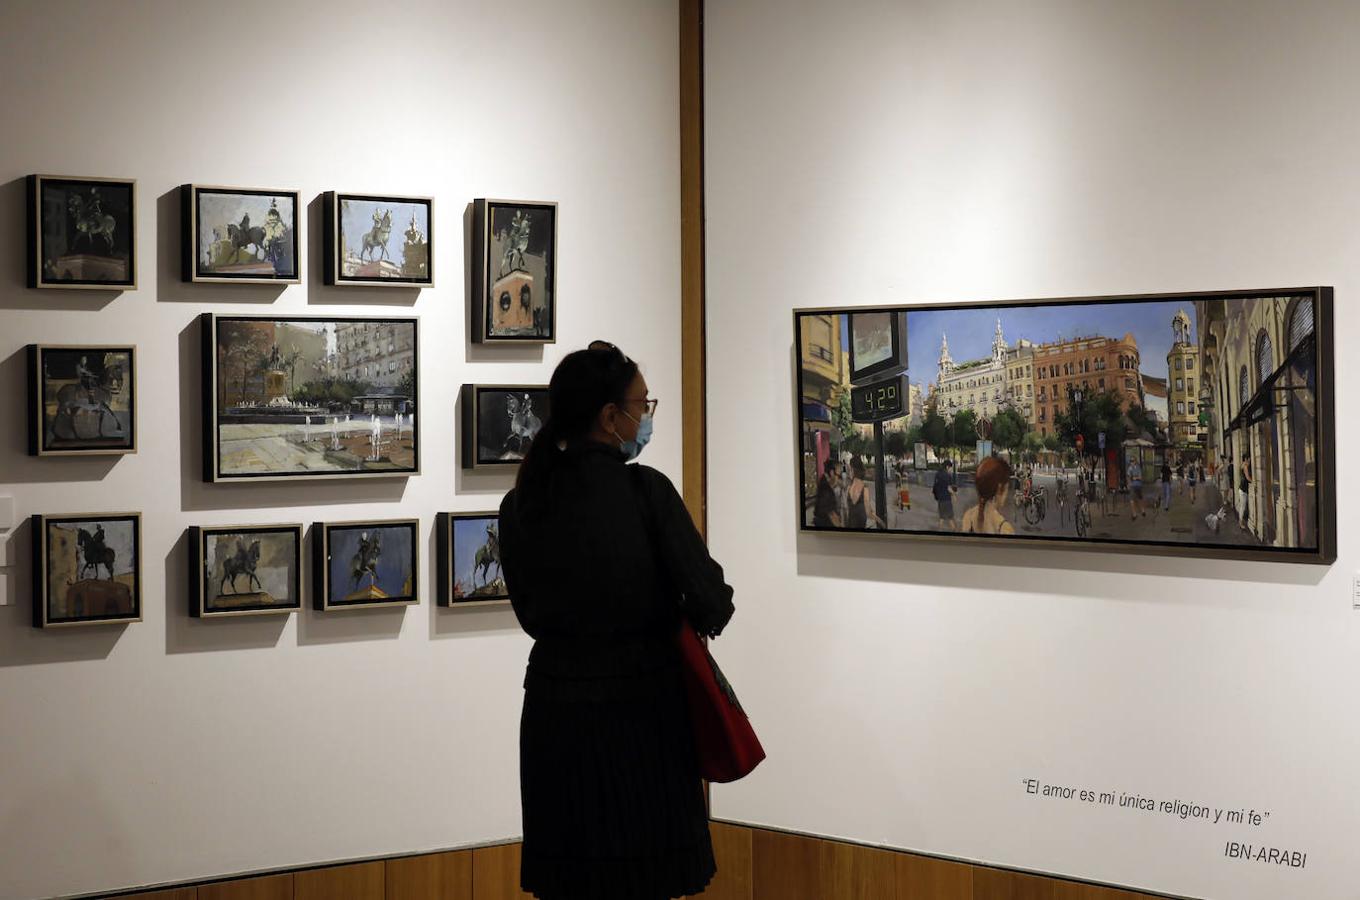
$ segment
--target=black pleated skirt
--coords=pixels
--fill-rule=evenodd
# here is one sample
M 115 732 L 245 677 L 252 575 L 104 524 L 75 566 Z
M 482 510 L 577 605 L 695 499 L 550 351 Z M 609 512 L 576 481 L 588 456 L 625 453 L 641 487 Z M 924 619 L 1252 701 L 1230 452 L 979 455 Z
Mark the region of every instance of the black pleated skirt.
M 716 870 L 703 796 L 679 668 L 671 666 L 636 677 L 564 681 L 528 673 L 521 724 L 520 755 L 524 838 L 521 873 L 521 888 L 543 900 L 663 900 L 703 892 Z

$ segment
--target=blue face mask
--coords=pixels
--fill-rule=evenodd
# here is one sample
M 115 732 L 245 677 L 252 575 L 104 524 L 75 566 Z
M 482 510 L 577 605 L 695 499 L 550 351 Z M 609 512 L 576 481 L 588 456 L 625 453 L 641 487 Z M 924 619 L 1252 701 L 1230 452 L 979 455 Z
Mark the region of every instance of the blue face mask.
M 640 421 L 633 418 L 624 412 L 625 416 L 639 425 L 635 439 L 628 441 L 620 441 L 620 449 L 624 454 L 628 462 L 637 458 L 651 439 L 653 431 L 653 416 L 649 413 L 645 413 Z

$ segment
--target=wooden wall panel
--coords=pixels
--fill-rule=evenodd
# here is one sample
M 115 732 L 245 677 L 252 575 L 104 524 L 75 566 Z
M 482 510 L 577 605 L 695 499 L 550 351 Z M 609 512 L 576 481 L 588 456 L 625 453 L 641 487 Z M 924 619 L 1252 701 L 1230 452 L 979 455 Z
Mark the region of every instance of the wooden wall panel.
M 520 890 L 520 870 L 521 844 L 516 843 L 472 850 L 473 867 L 472 888 L 472 900 L 534 900 L 531 895 Z
M 753 831 L 752 840 L 753 900 L 824 900 L 833 896 L 823 880 L 823 840 L 757 829 Z
M 244 879 L 199 886 L 197 900 L 294 900 L 294 875 L 290 873 Z
M 700 895 L 705 900 L 753 900 L 752 881 L 752 829 L 744 827 L 715 823 L 710 824 L 718 873 L 705 892 Z
M 846 900 L 896 900 L 896 879 L 895 852 L 832 841 L 823 841 L 822 846 L 822 882 L 828 886 L 829 893 L 825 896 Z
M 1054 900 L 1054 880 L 1041 877 L 981 867 L 974 867 L 973 878 L 974 885 L 973 900 Z
M 383 900 L 385 889 L 385 864 L 382 860 L 374 862 L 307 870 L 296 873 L 294 883 L 294 900 L 379 900 Z
M 386 860 L 386 900 L 472 900 L 473 869 L 472 851 L 459 851 Z
M 897 900 L 973 900 L 973 868 L 968 865 L 903 853 L 897 855 L 896 876 Z
M 127 895 L 122 895 L 118 900 L 197 900 L 197 889 L 191 888 L 179 888 Z
M 679 12 L 680 101 L 681 327 L 682 494 L 691 515 L 702 534 L 706 532 L 706 394 L 704 172 L 703 0 L 681 0 Z
M 1065 881 L 1055 880 L 1054 885 L 1054 900 L 1157 900 L 1149 895 L 1118 889 Z

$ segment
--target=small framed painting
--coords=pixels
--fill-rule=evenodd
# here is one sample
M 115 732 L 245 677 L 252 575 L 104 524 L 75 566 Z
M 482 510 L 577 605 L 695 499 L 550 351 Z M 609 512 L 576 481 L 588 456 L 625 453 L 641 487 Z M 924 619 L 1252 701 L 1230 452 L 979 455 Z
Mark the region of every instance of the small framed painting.
M 472 338 L 475 343 L 555 343 L 556 303 L 557 203 L 476 199 L 473 211 L 473 291 Z
M 503 603 L 509 602 L 509 595 L 500 565 L 499 524 L 498 513 L 493 511 L 462 513 L 440 513 L 437 518 L 438 562 L 438 605 L 448 607 Z
M 100 289 L 134 289 L 136 285 L 136 180 L 92 177 L 66 177 L 34 174 L 27 177 L 28 213 L 27 283 L 30 288 Z
M 548 415 L 548 387 L 544 385 L 463 385 L 461 392 L 461 410 L 462 468 L 469 468 L 518 466 Z
M 92 513 L 61 515 L 36 515 L 32 516 L 33 626 L 39 628 L 141 621 L 140 540 L 140 513 Z
M 212 482 L 405 476 L 419 473 L 418 358 L 417 319 L 411 318 L 275 316 L 232 316 L 203 313 L 200 318 L 202 326 L 203 479 Z
M 188 282 L 300 284 L 299 221 L 299 192 L 291 190 L 237 188 L 186 184 L 181 187 L 182 225 L 182 278 Z
M 313 607 L 320 611 L 410 605 L 418 603 L 418 519 L 413 519 L 315 523 L 313 539 L 314 582 Z
M 38 456 L 115 455 L 136 453 L 135 345 L 68 345 L 34 344 L 28 346 L 28 453 Z
M 426 197 L 404 197 L 334 192 L 327 192 L 323 197 L 325 244 L 323 254 L 326 285 L 433 287 L 433 199 Z
M 190 531 L 190 616 L 204 618 L 287 613 L 300 609 L 302 525 L 298 524 L 192 527 Z

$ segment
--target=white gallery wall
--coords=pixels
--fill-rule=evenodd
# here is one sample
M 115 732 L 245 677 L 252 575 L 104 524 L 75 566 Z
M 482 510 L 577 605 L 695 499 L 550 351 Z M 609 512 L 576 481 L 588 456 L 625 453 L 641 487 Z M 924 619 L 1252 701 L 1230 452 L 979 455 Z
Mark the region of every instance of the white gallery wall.
M 435 513 L 496 508 L 513 475 L 458 470 L 455 401 L 461 383 L 544 383 L 563 354 L 603 336 L 639 358 L 662 407 L 647 461 L 679 478 L 679 210 L 677 6 L 670 2 L 528 0 L 505 8 L 474 2 L 103 3 L 6 2 L 0 42 L 0 398 L 0 496 L 13 496 L 19 519 L 35 513 L 142 511 L 145 622 L 43 633 L 30 628 L 29 526 L 2 535 L 0 630 L 0 898 L 36 898 L 494 841 L 520 834 L 517 734 L 527 642 L 508 608 L 444 611 L 432 605 Z M 200 481 L 198 314 L 209 311 L 237 314 L 388 314 L 420 317 L 422 475 L 408 479 L 207 485 Z M 205 621 L 188 619 L 186 529 L 193 525 L 328 521 L 420 516 L 421 605 L 393 610 Z M 467 204 L 483 196 L 560 202 L 558 344 L 541 349 L 472 346 L 467 339 Z M 137 178 L 140 288 L 123 293 L 27 290 L 23 285 L 24 176 L 33 173 Z M 25 454 L 24 346 L 36 342 L 137 344 L 140 452 L 120 459 L 32 459 Z M 306 207 L 304 284 L 284 289 L 180 282 L 177 187 L 184 182 L 299 189 Z M 319 194 L 334 190 L 434 196 L 436 287 L 419 291 L 321 286 Z
M 750 779 L 713 789 L 715 817 L 1216 900 L 1351 900 L 1357 893 L 1352 841 L 1360 829 L 1359 612 L 1350 608 L 1360 484 L 1351 462 L 1360 432 L 1354 417 L 1360 280 L 1360 54 L 1360 5 L 1323 2 L 1103 2 L 1027 2 L 730 0 L 707 4 L 706 71 L 710 540 L 736 589 L 737 617 L 715 646 L 770 754 Z M 949 545 L 797 533 L 793 308 L 1318 285 L 1336 287 L 1339 558 L 1330 568 Z M 1024 779 L 1268 814 L 1259 825 L 1227 825 L 1025 794 Z M 1231 841 L 1307 853 L 1302 869 L 1225 858 Z

